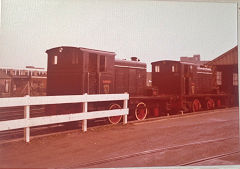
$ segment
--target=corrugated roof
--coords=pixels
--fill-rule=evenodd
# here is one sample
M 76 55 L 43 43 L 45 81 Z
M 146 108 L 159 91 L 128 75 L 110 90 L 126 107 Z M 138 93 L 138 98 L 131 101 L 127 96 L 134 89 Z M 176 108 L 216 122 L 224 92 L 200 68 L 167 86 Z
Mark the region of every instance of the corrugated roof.
M 238 46 L 235 46 L 235 47 L 224 53 L 218 57 L 211 61 L 205 64 L 208 65 L 231 65 L 238 64 Z

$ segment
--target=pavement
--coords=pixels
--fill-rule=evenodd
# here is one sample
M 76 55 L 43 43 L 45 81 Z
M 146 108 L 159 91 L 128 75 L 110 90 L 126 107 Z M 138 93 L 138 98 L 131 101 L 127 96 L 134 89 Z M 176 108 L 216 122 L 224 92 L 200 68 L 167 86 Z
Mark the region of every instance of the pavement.
M 81 132 L 82 129 L 37 137 L 31 137 L 30 143 L 25 143 L 22 139 L 0 144 L 0 168 L 68 168 L 99 167 L 103 168 L 110 167 L 149 167 L 189 165 L 194 166 L 218 166 L 217 168 L 231 167 L 234 168 L 240 168 L 239 137 L 239 108 L 224 109 L 172 117 L 151 119 L 144 122 L 132 122 L 125 125 L 121 124 L 104 126 L 89 128 L 87 132 Z

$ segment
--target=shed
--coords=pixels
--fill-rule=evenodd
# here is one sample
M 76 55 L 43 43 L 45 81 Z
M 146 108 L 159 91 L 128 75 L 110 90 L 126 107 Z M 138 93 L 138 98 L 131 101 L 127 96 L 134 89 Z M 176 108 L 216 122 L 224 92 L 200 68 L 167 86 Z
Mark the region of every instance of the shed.
M 238 95 L 239 97 L 238 90 L 238 46 L 235 46 L 235 47 L 224 53 L 218 57 L 211 61 L 205 64 L 213 68 L 214 76 L 215 77 L 214 80 L 215 87 L 217 92 L 230 94 L 233 95 L 233 103 L 234 105 L 238 105 Z

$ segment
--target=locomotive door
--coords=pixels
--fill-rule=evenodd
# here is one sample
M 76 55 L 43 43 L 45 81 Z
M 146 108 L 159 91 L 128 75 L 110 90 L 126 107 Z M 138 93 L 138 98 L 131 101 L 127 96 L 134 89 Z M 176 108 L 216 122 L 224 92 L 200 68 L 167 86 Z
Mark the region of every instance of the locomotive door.
M 185 95 L 189 95 L 189 89 L 190 91 L 189 86 L 189 65 L 184 65 L 184 93 Z
M 98 69 L 97 54 L 94 54 L 90 53 L 89 56 L 88 73 L 88 93 L 91 94 L 97 94 L 98 92 Z
M 185 77 L 184 79 L 185 89 L 184 88 L 185 92 L 183 92 L 187 95 L 189 95 L 189 77 Z

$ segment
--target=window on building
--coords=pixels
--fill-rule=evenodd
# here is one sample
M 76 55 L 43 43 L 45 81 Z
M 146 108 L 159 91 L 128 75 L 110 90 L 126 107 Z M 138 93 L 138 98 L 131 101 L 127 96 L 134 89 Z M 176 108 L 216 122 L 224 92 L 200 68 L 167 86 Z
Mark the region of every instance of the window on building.
M 216 81 L 217 85 L 222 85 L 222 72 L 217 72 L 216 75 Z
M 105 72 L 106 70 L 106 57 L 102 55 L 100 57 L 100 72 Z
M 53 59 L 53 64 L 55 64 L 55 66 L 58 62 L 58 56 L 54 56 Z
M 160 67 L 161 66 L 157 65 L 155 67 L 155 72 L 160 72 Z
M 5 80 L 5 93 L 8 93 L 9 91 L 9 80 Z
M 233 86 L 238 86 L 238 74 L 237 73 L 233 73 Z

